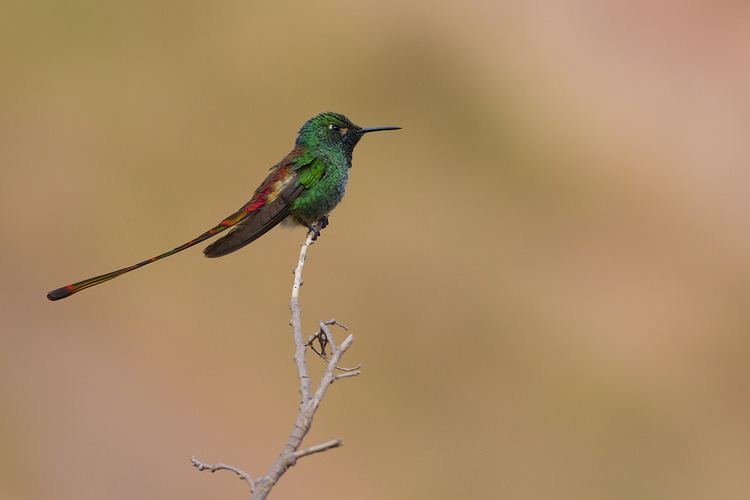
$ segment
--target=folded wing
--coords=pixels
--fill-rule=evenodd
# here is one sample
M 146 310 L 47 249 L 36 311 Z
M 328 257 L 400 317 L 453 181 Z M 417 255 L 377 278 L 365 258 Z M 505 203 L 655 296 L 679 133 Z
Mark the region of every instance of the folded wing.
M 290 180 L 275 194 L 273 199 L 267 198 L 264 204 L 252 212 L 252 214 L 240 222 L 226 235 L 204 249 L 204 255 L 211 258 L 224 256 L 245 246 L 257 239 L 284 220 L 289 214 L 291 204 L 301 193 L 306 187 L 297 180 L 295 174 L 294 179 Z

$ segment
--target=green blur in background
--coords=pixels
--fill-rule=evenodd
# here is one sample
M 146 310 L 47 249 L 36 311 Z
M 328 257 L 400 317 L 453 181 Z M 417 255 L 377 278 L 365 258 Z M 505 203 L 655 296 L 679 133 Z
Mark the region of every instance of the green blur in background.
M 198 473 L 187 461 L 191 455 L 261 473 L 273 462 L 292 425 L 298 397 L 287 316 L 291 276 L 304 230 L 277 229 L 241 252 L 213 261 L 194 249 L 57 304 L 44 296 L 53 287 L 138 261 L 194 237 L 243 204 L 273 164 L 290 149 L 299 125 L 319 111 L 338 111 L 362 125 L 401 125 L 400 133 L 369 137 L 356 148 L 347 195 L 309 255 L 302 295 L 304 330 L 313 332 L 318 319 L 337 318 L 351 327 L 356 339 L 347 361 L 363 363 L 363 376 L 333 385 L 305 444 L 343 436 L 346 446 L 302 461 L 279 482 L 273 498 L 747 499 L 750 494 L 750 339 L 749 94 L 750 6 L 740 2 L 549 2 L 522 5 L 510 2 L 26 2 L 6 2 L 0 22 L 0 219 L 2 223 L 0 313 L 0 499 L 244 498 L 247 487 L 233 476 Z

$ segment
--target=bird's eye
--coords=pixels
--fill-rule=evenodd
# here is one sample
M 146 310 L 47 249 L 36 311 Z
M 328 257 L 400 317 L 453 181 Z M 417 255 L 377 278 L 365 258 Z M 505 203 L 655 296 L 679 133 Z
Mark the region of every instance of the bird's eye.
M 329 127 L 330 130 L 334 130 L 337 131 L 341 128 L 340 127 L 334 124 L 330 124 Z

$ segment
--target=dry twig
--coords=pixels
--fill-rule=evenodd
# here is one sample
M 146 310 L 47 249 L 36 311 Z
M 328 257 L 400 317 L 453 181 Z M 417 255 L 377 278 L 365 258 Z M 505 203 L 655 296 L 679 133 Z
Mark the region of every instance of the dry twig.
M 336 344 L 329 326 L 338 325 L 348 332 L 348 327 L 334 320 L 320 322 L 320 331 L 305 342 L 303 338 L 301 323 L 301 310 L 299 302 L 299 292 L 303 283 L 302 274 L 308 250 L 315 238 L 315 232 L 311 230 L 302 244 L 297 265 L 295 269 L 290 303 L 292 331 L 295 344 L 294 359 L 298 375 L 300 399 L 299 411 L 290 435 L 277 459 L 265 475 L 255 479 L 245 472 L 233 466 L 219 463 L 215 465 L 204 464 L 194 457 L 190 460 L 197 470 L 214 472 L 221 470 L 231 471 L 248 484 L 252 499 L 265 499 L 283 474 L 300 458 L 341 446 L 344 441 L 340 438 L 299 450 L 301 445 L 311 426 L 316 412 L 329 387 L 334 381 L 355 376 L 360 374 L 359 365 L 353 368 L 342 368 L 337 365 L 353 342 L 353 337 L 350 333 L 340 345 Z M 327 362 L 326 368 L 314 392 L 312 392 L 310 379 L 307 369 L 305 356 L 308 346 Z M 312 343 L 316 338 L 320 344 L 320 353 L 312 347 Z M 325 348 L 330 345 L 332 352 L 329 358 L 326 354 Z M 345 373 L 336 374 L 337 369 Z

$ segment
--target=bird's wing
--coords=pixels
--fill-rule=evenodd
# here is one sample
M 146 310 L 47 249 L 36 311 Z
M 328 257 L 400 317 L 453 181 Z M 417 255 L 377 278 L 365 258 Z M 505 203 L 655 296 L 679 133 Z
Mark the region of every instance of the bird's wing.
M 285 219 L 290 213 L 291 204 L 310 184 L 307 178 L 308 166 L 314 163 L 314 157 L 308 154 L 301 154 L 299 150 L 295 150 L 272 169 L 271 173 L 258 188 L 249 202 L 241 209 L 246 215 L 228 234 L 205 248 L 204 255 L 212 258 L 226 255 L 243 247 L 260 237 Z
M 295 177 L 293 180 L 276 194 L 273 200 L 265 203 L 242 221 L 226 235 L 204 249 L 204 255 L 211 258 L 223 256 L 233 252 L 252 242 L 267 232 L 285 219 L 289 214 L 291 204 L 305 188 Z

